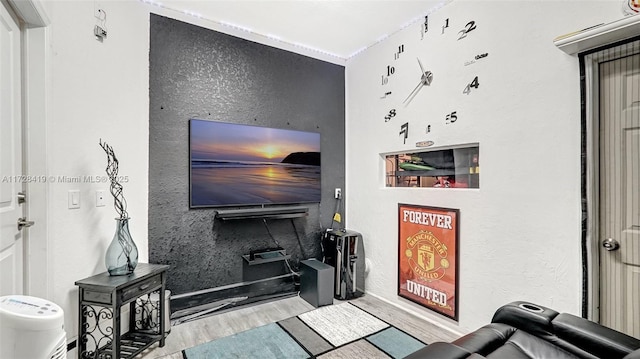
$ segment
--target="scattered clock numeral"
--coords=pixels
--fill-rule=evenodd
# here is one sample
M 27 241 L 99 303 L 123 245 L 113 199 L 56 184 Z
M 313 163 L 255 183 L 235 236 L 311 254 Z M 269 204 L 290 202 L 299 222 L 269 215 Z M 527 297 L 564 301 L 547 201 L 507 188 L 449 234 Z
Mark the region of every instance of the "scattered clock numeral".
M 393 117 L 395 117 L 397 113 L 396 114 L 396 109 L 391 109 L 388 114 L 384 117 L 385 121 L 386 122 L 390 121 Z
M 426 132 L 426 134 L 429 134 L 431 131 L 431 125 L 427 125 Z
M 445 123 L 447 124 L 456 122 L 458 117 L 457 116 L 457 111 L 454 111 L 449 114 L 446 115 Z
M 477 89 L 479 87 L 478 76 L 475 76 L 474 80 L 471 82 L 470 87 L 473 87 Z
M 408 137 L 408 129 L 409 125 L 408 122 L 401 125 L 401 129 L 399 133 L 400 135 L 404 135 L 404 144 L 406 144 L 406 140 Z
M 394 59 L 399 59 L 400 55 L 400 54 L 404 52 L 404 44 L 403 44 L 399 46 L 398 45 L 398 50 L 394 55 Z
M 420 141 L 416 143 L 416 147 L 429 147 L 434 145 L 434 141 L 433 141 L 427 140 L 429 141 Z
M 466 24 L 465 28 L 459 32 L 459 36 L 458 40 L 465 38 L 469 32 L 476 29 L 475 21 L 470 21 L 470 22 Z
M 395 72 L 395 67 L 393 66 L 388 65 L 386 68 L 386 76 L 384 75 L 382 75 L 382 85 L 386 85 L 388 83 L 389 77 L 393 75 Z
M 478 76 L 476 76 L 471 83 L 467 85 L 463 91 L 464 94 L 470 94 L 471 90 L 472 87 L 476 89 L 479 87 Z
M 444 34 L 444 30 L 449 27 L 449 20 L 448 17 L 445 21 L 445 25 L 442 26 L 442 34 Z
M 424 34 L 428 32 L 428 14 L 425 18 L 424 22 L 422 26 L 421 33 L 421 40 L 424 39 Z

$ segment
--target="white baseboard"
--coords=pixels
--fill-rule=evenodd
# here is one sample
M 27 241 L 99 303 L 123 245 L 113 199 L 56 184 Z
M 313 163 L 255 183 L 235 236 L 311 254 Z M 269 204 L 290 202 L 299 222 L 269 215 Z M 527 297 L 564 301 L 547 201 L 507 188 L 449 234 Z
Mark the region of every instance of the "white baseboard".
M 457 336 L 463 336 L 469 333 L 469 331 L 461 329 L 461 328 L 445 322 L 439 321 L 433 318 L 423 315 L 423 314 L 400 305 L 387 299 L 375 294 L 370 292 L 366 292 L 366 295 L 369 295 L 378 299 L 399 309 L 428 322 L 445 330 Z

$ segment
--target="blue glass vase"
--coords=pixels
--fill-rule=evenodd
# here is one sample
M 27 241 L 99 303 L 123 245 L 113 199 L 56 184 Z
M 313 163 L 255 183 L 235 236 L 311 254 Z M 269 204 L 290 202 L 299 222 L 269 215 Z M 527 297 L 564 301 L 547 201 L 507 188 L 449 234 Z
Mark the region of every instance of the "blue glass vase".
M 138 250 L 134 242 L 131 237 L 129 230 L 129 218 L 116 218 L 116 229 L 115 234 L 107 250 L 105 257 L 105 265 L 110 276 L 127 275 L 133 273 L 134 270 L 138 262 Z

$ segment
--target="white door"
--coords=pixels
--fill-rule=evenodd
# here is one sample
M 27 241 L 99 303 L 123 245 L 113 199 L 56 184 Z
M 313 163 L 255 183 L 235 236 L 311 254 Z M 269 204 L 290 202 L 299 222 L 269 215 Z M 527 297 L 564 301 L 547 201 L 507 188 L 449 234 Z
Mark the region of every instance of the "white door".
M 640 54 L 601 63 L 599 67 L 600 79 L 600 264 L 600 320 L 602 324 L 636 337 L 640 338 Z
M 22 129 L 21 98 L 21 59 L 20 55 L 21 47 L 20 41 L 21 37 L 19 27 L 3 3 L 0 3 L 0 151 L 0 295 L 15 294 L 23 294 L 23 282 L 24 261 L 23 250 L 23 236 L 17 225 L 18 219 L 24 215 L 22 207 L 18 202 L 18 193 L 22 191 Z

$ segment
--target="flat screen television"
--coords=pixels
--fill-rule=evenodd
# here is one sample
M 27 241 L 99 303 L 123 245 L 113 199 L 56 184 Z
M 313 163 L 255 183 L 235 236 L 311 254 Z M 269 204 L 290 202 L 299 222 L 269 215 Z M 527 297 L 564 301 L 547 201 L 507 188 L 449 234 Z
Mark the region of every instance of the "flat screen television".
M 190 119 L 189 124 L 190 177 L 190 208 L 311 203 L 321 202 L 320 134 L 319 133 L 196 119 Z

